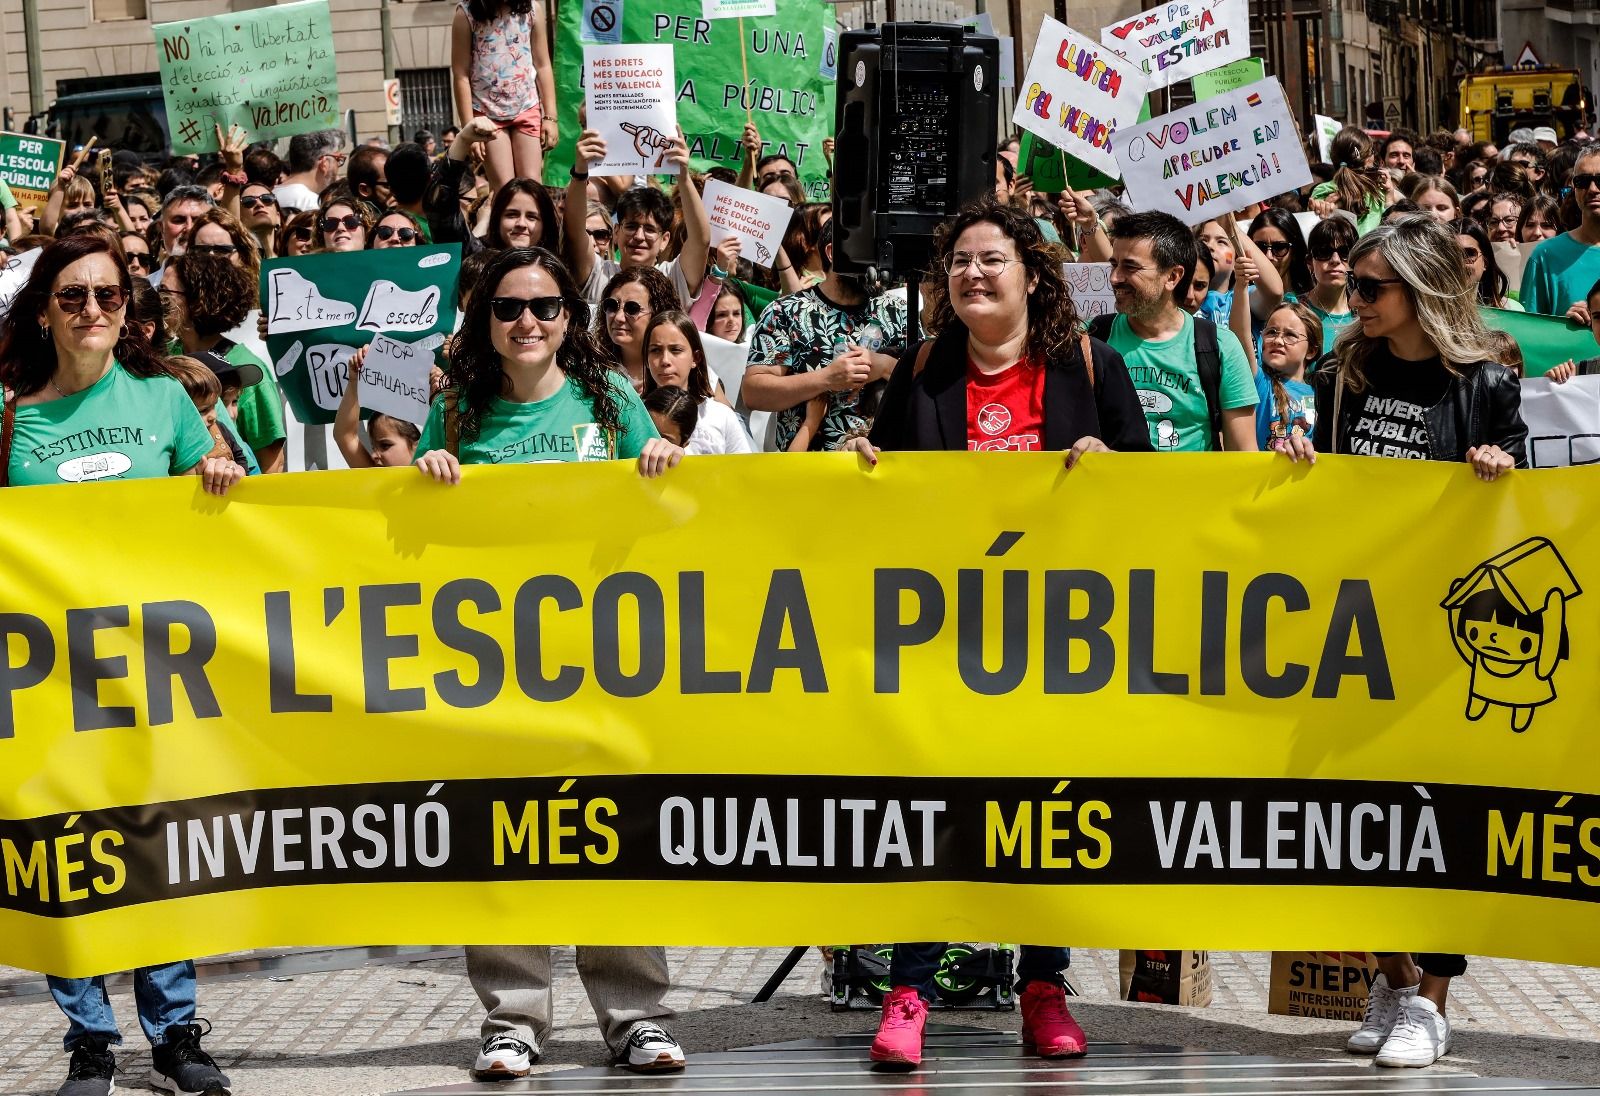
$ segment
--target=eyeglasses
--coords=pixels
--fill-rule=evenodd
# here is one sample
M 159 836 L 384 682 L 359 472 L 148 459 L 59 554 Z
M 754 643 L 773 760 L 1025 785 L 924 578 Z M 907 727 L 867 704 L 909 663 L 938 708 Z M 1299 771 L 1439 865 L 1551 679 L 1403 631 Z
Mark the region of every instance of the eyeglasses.
M 602 302 L 602 312 L 607 316 L 615 315 L 619 310 L 630 320 L 635 319 L 645 312 L 645 306 L 636 301 L 623 302 L 615 298 L 608 298 Z
M 663 230 L 653 222 L 645 222 L 629 221 L 620 226 L 623 234 L 640 234 L 648 237 L 659 236 Z
M 278 203 L 275 197 L 269 193 L 264 193 L 260 195 L 245 196 L 240 198 L 240 206 L 245 209 L 253 209 L 259 205 L 267 207 L 276 207 Z
M 290 237 L 295 240 L 306 241 L 311 239 L 314 231 L 311 226 L 304 225 L 293 228 L 290 232 Z
M 1293 245 L 1286 241 L 1261 243 L 1257 245 L 1261 250 L 1274 258 L 1280 258 L 1290 253 Z
M 1375 303 L 1386 285 L 1402 283 L 1402 278 L 1377 278 L 1357 276 L 1352 274 L 1347 280 L 1345 288 L 1347 297 L 1353 300 L 1358 297 L 1369 304 Z
M 153 256 L 146 252 L 125 252 L 126 261 L 130 268 L 136 266 L 144 270 L 153 270 L 154 266 Z
M 361 225 L 361 218 L 354 214 L 347 214 L 342 217 L 326 217 L 321 220 L 320 225 L 323 232 L 328 233 L 335 232 L 341 225 L 345 230 L 353 231 Z
M 80 284 L 66 286 L 52 294 L 62 312 L 69 315 L 81 313 L 86 306 L 91 293 L 88 287 Z M 115 312 L 121 309 L 126 301 L 127 293 L 120 285 L 104 285 L 93 288 L 92 294 L 98 308 L 105 313 Z
M 195 255 L 224 256 L 235 254 L 238 250 L 236 246 L 231 244 L 193 244 L 188 248 L 188 252 Z
M 1329 262 L 1336 256 L 1347 263 L 1351 248 L 1347 246 L 1312 250 L 1311 257 L 1315 260 L 1321 262 Z
M 564 304 L 563 298 L 559 296 L 547 296 L 534 298 L 496 297 L 490 300 L 490 307 L 495 319 L 505 323 L 514 323 L 519 319 L 525 310 L 531 311 L 536 319 L 542 321 L 550 321 L 556 319 L 561 312 Z
M 1487 223 L 1491 225 L 1505 227 L 1515 227 L 1518 220 L 1518 216 L 1512 214 L 1511 216 L 1491 217 L 1487 218 Z
M 1463 257 L 1467 263 L 1473 263 L 1478 261 L 1481 257 L 1481 251 L 1475 247 L 1464 247 L 1462 249 Z
M 996 252 L 975 255 L 964 252 L 955 252 L 943 264 L 945 270 L 950 277 L 958 277 L 968 272 L 969 268 L 974 269 L 980 277 L 995 277 L 1000 275 L 1009 264 L 1022 262 L 1021 258 L 1012 258 Z
M 785 169 L 769 171 L 762 174 L 759 179 L 759 185 L 763 186 L 778 181 L 791 181 L 796 178 L 793 172 Z
M 1585 174 L 1576 174 L 1571 177 L 1572 188 L 1577 191 L 1584 191 L 1592 187 L 1600 188 L 1600 174 L 1583 173 Z
M 1274 327 L 1267 327 L 1262 334 L 1263 341 L 1278 340 L 1291 345 L 1297 342 L 1306 340 L 1306 335 L 1288 330 Z
M 381 225 L 375 231 L 375 239 L 380 240 L 387 240 L 397 236 L 402 243 L 410 243 L 417 238 L 418 234 L 416 230 L 410 227 L 396 227 L 388 225 Z
M 609 243 L 613 237 L 613 232 L 609 229 L 586 229 L 588 233 L 595 242 L 602 243 Z

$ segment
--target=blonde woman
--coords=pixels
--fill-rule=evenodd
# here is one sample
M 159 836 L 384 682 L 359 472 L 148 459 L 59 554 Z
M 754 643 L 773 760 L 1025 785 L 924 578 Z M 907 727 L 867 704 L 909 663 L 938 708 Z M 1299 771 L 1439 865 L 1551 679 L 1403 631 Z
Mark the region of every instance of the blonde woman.
M 1357 322 L 1339 336 L 1335 344 L 1336 366 L 1312 374 L 1317 416 L 1311 437 L 1287 437 L 1283 451 L 1293 460 L 1314 460 L 1315 451 L 1470 463 L 1481 480 L 1491 481 L 1526 463 L 1527 429 L 1520 416 L 1520 385 L 1514 373 L 1495 362 L 1490 336 L 1478 317 L 1476 294 L 1466 275 L 1461 246 L 1452 230 L 1425 213 L 1402 216 L 1364 236 L 1351 251 L 1347 290 Z M 1379 953 L 1380 975 L 1374 980 L 1363 1025 L 1346 1043 L 1352 1053 L 1375 1055 L 1378 1066 L 1428 1066 L 1450 1050 L 1452 1031 L 1445 1014 L 1450 981 L 1467 969 L 1464 955 Z

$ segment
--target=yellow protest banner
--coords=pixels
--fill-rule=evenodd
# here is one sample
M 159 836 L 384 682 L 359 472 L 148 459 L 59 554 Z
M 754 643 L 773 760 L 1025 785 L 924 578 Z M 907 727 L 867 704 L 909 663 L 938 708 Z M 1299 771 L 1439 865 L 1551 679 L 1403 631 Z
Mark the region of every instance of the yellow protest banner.
M 1092 456 L 1068 474 L 1056 454 L 889 455 L 871 472 L 854 457 L 693 459 L 653 482 L 624 465 L 471 468 L 453 489 L 404 469 L 265 477 L 215 501 L 185 479 L 0 492 L 0 879 L 0 963 L 78 975 L 247 947 L 438 942 L 773 944 L 861 939 L 999 939 L 1116 947 L 1161 940 L 1196 948 L 1461 951 L 1599 964 L 1600 828 L 1596 682 L 1600 483 L 1582 469 L 1521 473 L 1484 485 L 1466 467 L 1327 457 L 1311 470 L 1268 455 Z

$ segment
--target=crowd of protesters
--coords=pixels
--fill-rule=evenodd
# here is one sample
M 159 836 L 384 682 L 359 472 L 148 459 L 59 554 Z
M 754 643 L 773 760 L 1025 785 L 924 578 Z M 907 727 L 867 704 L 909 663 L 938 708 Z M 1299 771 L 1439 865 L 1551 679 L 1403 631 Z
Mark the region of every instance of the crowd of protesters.
M 285 404 L 261 345 L 259 269 L 266 258 L 448 243 L 461 245 L 461 327 L 443 349 L 426 422 L 361 416 L 362 354 L 352 358 L 332 437 L 352 467 L 411 465 L 440 484 L 458 484 L 465 464 L 619 459 L 659 477 L 689 456 L 830 450 L 858 453 L 871 468 L 882 450 L 1060 451 L 1069 470 L 1088 453 L 1276 450 L 1295 462 L 1330 453 L 1466 462 L 1486 481 L 1526 465 L 1517 344 L 1487 329 L 1480 307 L 1541 313 L 1600 329 L 1600 145 L 1535 129 L 1499 147 L 1457 134 L 1339 132 L 1313 186 L 1198 227 L 1125 205 L 1117 191 L 1040 193 L 1016 166 L 1017 142 L 1001 145 L 994 191 L 939 230 L 920 317 L 908 316 L 904 289 L 872 283 L 836 254 L 829 204 L 808 199 L 796 162 L 745 123 L 742 167 L 697 174 L 681 133 L 663 153 L 683 181 L 590 175 L 607 150 L 598 132 L 573 133 L 574 166 L 556 186 L 541 179 L 542 156 L 562 141 L 542 22 L 516 3 L 465 0 L 453 26 L 459 128 L 389 148 L 326 130 L 260 146 L 218 129 L 219 154 L 158 163 L 111 149 L 63 168 L 43 207 L 23 210 L 4 192 L 8 253 L 38 253 L 0 328 L 0 378 L 5 382 L 3 485 L 22 486 L 122 477 L 196 475 L 206 491 L 225 496 L 246 476 L 287 471 Z M 668 961 L 661 947 L 580 948 L 578 966 L 617 1062 L 638 1070 L 681 1069 L 686 1056 L 667 1028 Z M 1388 954 L 1350 1049 L 1392 1066 L 1428 1066 L 1451 1047 L 1446 992 L 1463 956 Z M 552 1027 L 548 946 L 469 947 L 467 969 L 486 1011 L 477 1077 L 525 1076 Z M 203 1047 L 192 961 L 136 971 L 139 1022 L 155 1048 L 151 1084 L 174 1093 L 227 1093 L 230 1084 Z M 50 978 L 72 1060 L 61 1096 L 108 1096 L 120 1037 L 101 979 Z M 1025 1039 L 1046 1057 L 1083 1055 L 1088 1045 L 1064 998 L 1065 947 L 1025 947 L 1018 969 Z M 754 265 L 731 236 L 716 246 L 700 192 L 707 177 L 783 196 L 794 209 L 780 255 Z M 940 944 L 897 945 L 873 1061 L 917 1065 Z M 1082 316 L 1062 272 L 1072 262 L 1109 262 L 1116 314 Z M 713 370 L 706 347 L 740 347 L 740 375 Z M 1553 380 L 1597 371 L 1599 358 L 1559 365 Z

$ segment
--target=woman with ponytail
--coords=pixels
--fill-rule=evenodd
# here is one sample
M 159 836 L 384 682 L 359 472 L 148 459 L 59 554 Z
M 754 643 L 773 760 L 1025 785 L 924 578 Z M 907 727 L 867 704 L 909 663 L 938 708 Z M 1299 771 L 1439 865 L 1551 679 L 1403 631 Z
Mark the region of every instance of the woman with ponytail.
M 1325 202 L 1349 212 L 1357 218 L 1358 232 L 1363 236 L 1379 224 L 1383 211 L 1393 198 L 1391 181 L 1383 169 L 1374 167 L 1374 148 L 1371 138 L 1360 128 L 1348 125 L 1336 135 L 1330 146 L 1330 156 L 1336 169 L 1333 179 L 1314 188 L 1311 195 L 1313 202 Z

